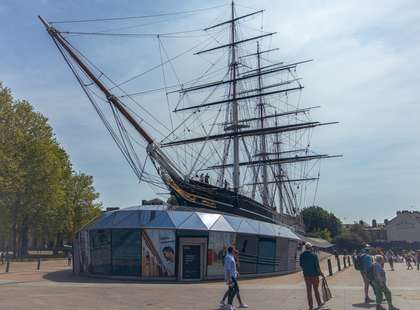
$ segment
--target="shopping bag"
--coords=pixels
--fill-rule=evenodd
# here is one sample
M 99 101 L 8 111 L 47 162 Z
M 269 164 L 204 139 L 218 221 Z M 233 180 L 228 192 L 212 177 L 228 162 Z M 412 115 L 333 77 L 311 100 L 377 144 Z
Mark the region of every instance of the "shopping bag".
M 322 279 L 322 288 L 321 286 L 322 293 L 322 297 L 324 302 L 326 302 L 332 298 L 332 295 L 330 290 L 328 286 L 328 284 L 324 276 Z

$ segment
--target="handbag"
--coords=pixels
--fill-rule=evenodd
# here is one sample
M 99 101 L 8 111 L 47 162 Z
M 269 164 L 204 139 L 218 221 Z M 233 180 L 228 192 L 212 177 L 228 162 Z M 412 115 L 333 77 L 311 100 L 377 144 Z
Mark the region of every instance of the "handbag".
M 322 280 L 322 289 L 321 287 L 322 293 L 322 297 L 324 302 L 326 302 L 332 298 L 332 295 L 328 285 L 327 281 L 325 277 L 323 277 Z

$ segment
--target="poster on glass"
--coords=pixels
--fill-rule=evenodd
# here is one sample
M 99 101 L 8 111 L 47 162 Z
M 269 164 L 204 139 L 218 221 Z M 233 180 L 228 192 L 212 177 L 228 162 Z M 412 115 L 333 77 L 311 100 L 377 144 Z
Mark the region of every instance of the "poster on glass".
M 151 230 L 147 229 L 142 232 L 142 277 L 175 277 L 175 232 L 171 230 Z

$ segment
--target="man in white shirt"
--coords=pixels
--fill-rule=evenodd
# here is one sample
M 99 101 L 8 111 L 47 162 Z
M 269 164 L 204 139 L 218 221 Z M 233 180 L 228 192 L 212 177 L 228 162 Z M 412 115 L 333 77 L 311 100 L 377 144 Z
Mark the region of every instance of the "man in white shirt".
M 224 259 L 224 267 L 225 279 L 228 286 L 228 298 L 227 309 L 231 310 L 235 309 L 233 305 L 234 296 L 239 293 L 239 287 L 237 281 L 238 274 L 237 269 L 236 263 L 234 255 L 234 248 L 230 245 L 227 252 L 227 254 Z M 247 305 L 241 303 L 240 308 L 247 308 Z

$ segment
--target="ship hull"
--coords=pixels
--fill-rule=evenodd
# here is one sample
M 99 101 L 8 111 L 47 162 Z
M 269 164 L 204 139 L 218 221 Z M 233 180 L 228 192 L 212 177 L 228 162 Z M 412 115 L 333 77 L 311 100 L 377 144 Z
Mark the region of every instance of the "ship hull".
M 181 180 L 175 180 L 171 178 L 167 184 L 171 189 L 171 192 L 176 198 L 179 204 L 194 207 L 198 207 L 245 217 L 267 222 L 272 223 L 280 223 L 281 221 L 279 214 L 272 208 L 264 206 L 256 201 L 242 195 L 233 192 L 229 190 L 193 180 L 189 180 L 188 182 Z

